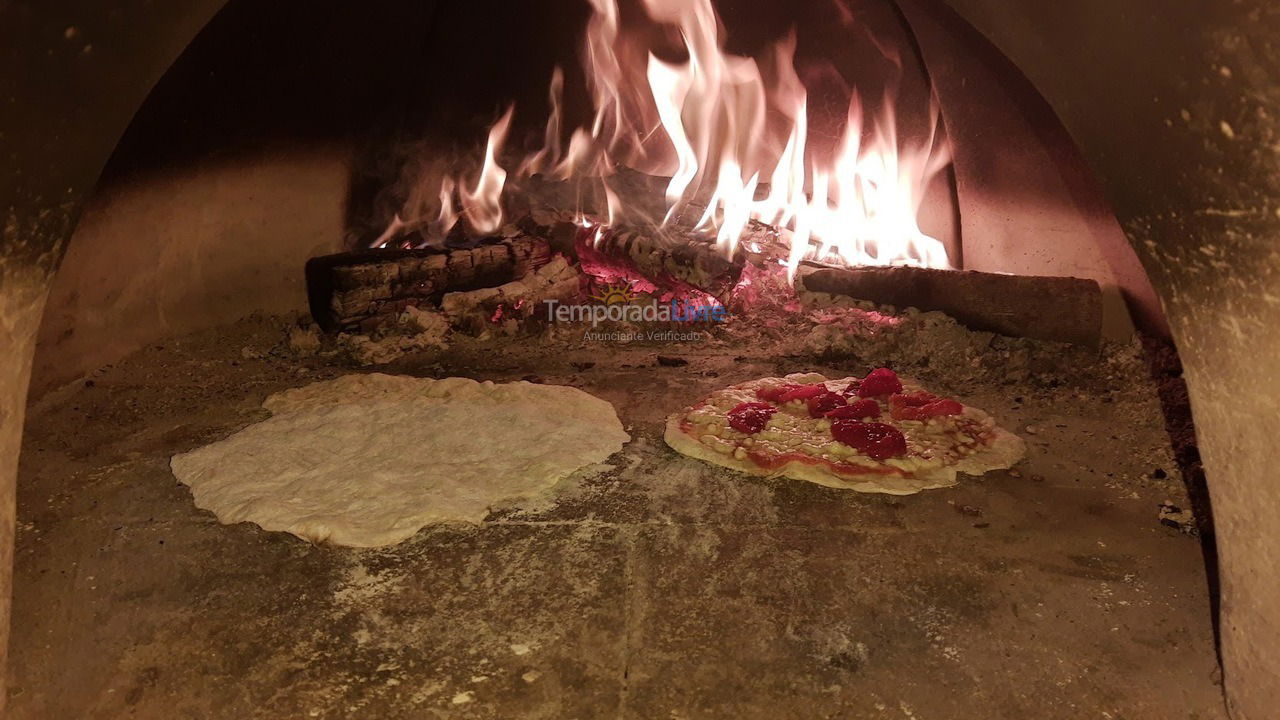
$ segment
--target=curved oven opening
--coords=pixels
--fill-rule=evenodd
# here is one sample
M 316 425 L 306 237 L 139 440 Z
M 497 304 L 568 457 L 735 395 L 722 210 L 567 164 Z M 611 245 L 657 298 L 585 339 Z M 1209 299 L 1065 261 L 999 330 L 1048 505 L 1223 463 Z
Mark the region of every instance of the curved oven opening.
M 854 253 L 830 237 L 795 255 L 798 221 L 754 217 L 779 253 L 759 263 L 740 257 L 756 236 L 717 238 L 733 213 L 726 202 L 708 228 L 664 231 L 662 278 L 634 252 L 598 240 L 663 229 L 671 159 L 603 174 L 604 160 L 568 179 L 517 169 L 548 147 L 549 80 L 563 68 L 560 159 L 599 109 L 581 39 L 606 2 L 486 3 L 251 3 L 232 0 L 196 38 L 139 109 L 87 206 L 51 288 L 36 351 L 19 502 L 14 640 L 15 713 L 157 711 L 178 701 L 198 714 L 221 707 L 323 715 L 420 709 L 652 714 L 775 707 L 789 692 L 833 713 L 895 705 L 922 715 L 954 712 L 955 702 L 1033 714 L 1045 697 L 1118 712 L 1218 711 L 1210 592 L 1194 536 L 1211 528 L 1190 418 L 1160 301 L 1083 158 L 1047 104 L 1012 64 L 952 13 L 929 2 L 717 3 L 724 57 L 754 58 L 773 98 L 775 46 L 794 27 L 796 76 L 805 87 L 809 154 L 791 209 L 814 211 L 814 168 L 838 157 L 856 91 L 869 147 L 892 109 L 899 152 L 927 137 L 952 160 L 903 183 L 923 193 L 910 224 L 946 254 L 930 273 L 861 277 Z M 170 474 L 168 459 L 263 419 L 259 401 L 278 390 L 367 371 L 577 386 L 613 403 L 634 439 L 611 470 L 569 481 L 541 505 L 501 507 L 479 524 L 433 525 L 403 545 L 373 552 L 314 545 L 249 524 L 219 525 Z M 1027 464 L 903 499 L 709 471 L 662 445 L 662 419 L 711 390 L 752 378 L 806 371 L 859 376 L 882 364 L 988 410 L 1029 444 Z M 527 242 L 564 257 L 582 304 L 616 286 L 625 265 L 628 288 L 667 302 L 688 290 L 723 305 L 734 323 L 707 331 L 708 344 L 590 335 L 486 292 L 532 276 L 542 264 L 505 263 L 429 292 L 397 291 L 348 313 L 327 311 L 374 287 L 344 288 L 354 266 L 405 274 L 401 259 L 464 253 Z M 507 172 L 500 222 L 486 223 L 461 192 L 482 187 L 485 145 L 512 103 L 516 109 L 496 160 Z M 735 140 L 768 176 L 794 127 L 794 105 L 769 105 L 762 131 Z M 661 63 L 688 64 L 680 33 L 625 3 L 619 18 Z M 724 189 L 706 166 L 681 206 L 691 223 Z M 723 257 L 733 273 L 726 289 L 682 270 Z M 410 307 L 446 316 L 449 341 L 403 320 Z M 453 175 L 455 221 L 442 225 L 441 183 Z M 45 669 L 74 666 L 79 687 L 67 693 Z M 228 700 L 194 679 L 212 672 L 238 691 Z M 91 641 L 105 650 L 92 662 L 70 662 Z M 66 624 L 41 612 L 49 606 L 78 609 Z M 317 311 L 316 259 L 329 277 Z M 69 587 L 47 569 L 76 565 Z M 1035 319 L 999 324 L 1014 308 Z M 723 167 L 725 152 L 697 156 Z

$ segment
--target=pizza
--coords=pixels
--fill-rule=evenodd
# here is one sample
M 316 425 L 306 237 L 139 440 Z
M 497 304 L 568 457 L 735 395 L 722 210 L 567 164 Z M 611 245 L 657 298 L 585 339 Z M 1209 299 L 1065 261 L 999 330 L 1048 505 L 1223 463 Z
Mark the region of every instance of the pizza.
M 838 488 L 902 495 L 956 484 L 957 473 L 977 475 L 1014 466 L 1025 454 L 1025 443 L 1014 434 L 999 427 L 987 412 L 931 392 L 883 367 L 864 376 L 829 379 L 817 374 L 797 374 L 753 380 L 716 391 L 687 410 L 668 417 L 664 439 L 676 452 L 754 475 L 789 477 Z

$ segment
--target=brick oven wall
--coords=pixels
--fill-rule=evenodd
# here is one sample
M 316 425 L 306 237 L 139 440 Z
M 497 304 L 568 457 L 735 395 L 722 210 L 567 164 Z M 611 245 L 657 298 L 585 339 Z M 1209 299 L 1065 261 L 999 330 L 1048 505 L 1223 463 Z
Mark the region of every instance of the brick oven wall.
M 1273 718 L 1280 702 L 1280 496 L 1276 483 L 1280 424 L 1280 169 L 1276 162 L 1276 141 L 1280 134 L 1280 7 L 1265 0 L 1181 4 L 1150 0 L 1011 4 L 994 0 L 949 0 L 948 4 L 1000 48 L 1043 94 L 1086 155 L 1161 298 L 1181 355 L 1212 500 L 1221 575 L 1220 640 L 1228 707 L 1237 720 Z
M 1265 718 L 1280 704 L 1280 605 L 1280 493 L 1274 489 L 1275 438 L 1280 431 L 1280 267 L 1278 248 L 1280 182 L 1273 153 L 1280 107 L 1276 92 L 1276 12 L 1260 0 L 1244 0 L 1223 9 L 1221 17 L 1181 17 L 1159 0 L 1143 1 L 1119 17 L 1113 2 L 1012 5 L 987 0 L 951 1 L 1010 57 L 1044 95 L 1103 182 L 1103 189 L 1162 300 L 1186 367 L 1216 514 L 1222 560 L 1222 633 L 1227 692 L 1237 718 Z M 0 151 L 12 168 L 0 181 L 0 209 L 6 217 L 0 249 L 0 338 L 5 356 L 0 371 L 0 597 L 9 597 L 14 474 L 32 355 L 50 281 L 97 177 L 137 107 L 166 68 L 222 4 L 221 0 L 184 0 L 163 5 L 123 0 L 108 11 L 84 0 L 56 4 L 0 4 L 0 41 L 9 61 L 0 66 L 0 97 L 15 98 L 0 116 Z M 321 194 L 336 192 L 335 158 L 310 155 L 256 166 L 263 174 L 240 174 L 217 191 L 247 219 L 263 208 L 243 200 L 248 189 L 304 174 L 317 184 L 299 189 Z M 151 209 L 146 189 L 114 196 L 115 227 L 101 205 L 91 206 L 79 232 L 110 243 L 159 218 L 153 239 L 169 237 L 182 218 Z M 81 310 L 70 310 L 74 287 L 55 288 L 45 342 L 79 332 Z M 133 305 L 147 318 L 130 343 L 174 331 L 197 320 L 163 321 L 154 301 L 144 298 Z M 333 241 L 327 208 L 314 217 L 316 233 L 281 240 L 291 253 L 303 254 Z M 77 249 L 67 275 L 91 282 L 90 261 L 109 262 L 112 255 Z M 211 225 L 196 247 L 212 247 L 223 236 Z M 210 189 L 179 183 L 174 187 L 191 199 Z M 130 326 L 119 318 L 102 320 L 97 333 Z M 229 257 L 219 270 L 232 277 L 243 266 Z M 96 351 L 82 334 L 78 352 Z M 291 213 L 306 212 L 294 196 Z

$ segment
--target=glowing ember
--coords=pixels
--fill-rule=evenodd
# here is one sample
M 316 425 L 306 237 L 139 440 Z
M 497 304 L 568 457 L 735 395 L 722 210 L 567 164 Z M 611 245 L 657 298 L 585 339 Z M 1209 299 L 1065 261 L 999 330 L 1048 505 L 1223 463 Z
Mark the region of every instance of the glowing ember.
M 651 19 L 678 28 L 688 59 L 677 64 L 660 60 L 620 25 L 616 0 L 590 0 L 594 12 L 586 29 L 584 64 L 595 108 L 590 126 L 574 129 L 566 149 L 561 143 L 563 75 L 558 68 L 550 79 L 550 112 L 542 148 L 515 165 L 517 178 L 540 174 L 557 179 L 593 176 L 603 185 L 610 225 L 619 220 L 625 204 L 608 183 L 619 164 L 670 178 L 666 191 L 666 224 L 695 199 L 707 202 L 694 231 L 709 238 L 727 255 L 732 255 L 749 222 L 755 220 L 777 227 L 790 252 L 784 261 L 790 278 L 803 258 L 854 265 L 911 265 L 941 268 L 951 267 L 942 243 L 920 231 L 916 218 L 928 181 L 951 161 L 944 142 L 936 135 L 936 112 L 927 137 L 912 145 L 899 140 L 891 102 L 881 115 L 869 123 L 855 95 L 834 158 L 814 159 L 807 152 L 807 93 L 794 68 L 795 37 L 788 36 L 773 45 L 771 72 L 764 75 L 754 59 L 724 53 L 711 0 L 642 0 Z M 502 222 L 501 198 L 508 174 L 497 162 L 515 108 L 511 108 L 491 127 L 481 172 L 470 190 L 462 177 L 445 177 L 439 188 L 439 214 L 430 224 L 445 232 L 462 217 L 475 232 L 494 232 Z M 771 117 L 789 124 L 785 146 L 779 149 L 766 142 Z M 383 248 L 408 225 L 398 215 L 374 245 Z M 596 225 L 594 241 L 598 242 L 602 229 Z

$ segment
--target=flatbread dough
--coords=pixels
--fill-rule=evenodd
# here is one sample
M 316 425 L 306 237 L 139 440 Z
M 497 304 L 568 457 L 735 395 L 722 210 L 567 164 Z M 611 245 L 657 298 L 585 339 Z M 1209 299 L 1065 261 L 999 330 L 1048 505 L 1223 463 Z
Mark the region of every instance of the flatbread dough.
M 610 403 L 575 388 L 522 382 L 498 384 L 461 378 L 430 379 L 370 374 L 348 376 L 270 395 L 262 404 L 273 416 L 214 444 L 172 457 L 171 467 L 176 477 L 191 488 L 197 507 L 212 511 L 222 523 L 253 522 L 268 530 L 288 532 L 310 541 L 360 547 L 386 546 L 405 540 L 429 523 L 444 521 L 481 521 L 495 503 L 532 496 L 585 466 L 605 460 L 630 440 Z

